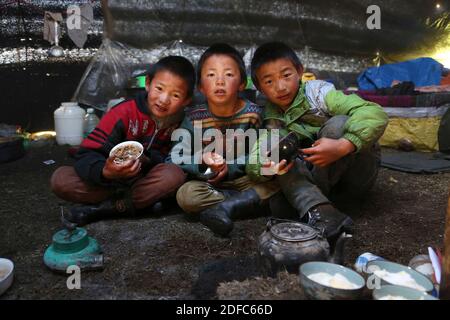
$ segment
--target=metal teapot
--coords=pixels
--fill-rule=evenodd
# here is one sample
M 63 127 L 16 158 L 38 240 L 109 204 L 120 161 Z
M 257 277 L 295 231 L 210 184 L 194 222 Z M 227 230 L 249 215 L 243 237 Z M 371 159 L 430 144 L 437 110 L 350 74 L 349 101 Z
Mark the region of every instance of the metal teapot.
M 330 246 L 322 231 L 310 226 L 296 221 L 277 219 L 272 218 L 268 221 L 266 231 L 261 234 L 259 238 L 258 245 L 259 258 L 265 272 L 274 275 L 280 270 L 285 268 L 288 272 L 297 273 L 300 265 L 309 261 L 327 261 L 340 264 L 343 262 L 343 252 L 345 241 L 352 236 L 343 232 L 338 238 L 331 253 Z

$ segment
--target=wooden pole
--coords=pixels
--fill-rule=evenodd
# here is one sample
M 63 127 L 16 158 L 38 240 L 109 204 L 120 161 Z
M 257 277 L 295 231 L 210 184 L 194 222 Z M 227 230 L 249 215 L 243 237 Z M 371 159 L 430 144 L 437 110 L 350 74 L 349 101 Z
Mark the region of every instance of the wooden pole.
M 444 252 L 442 269 L 441 282 L 439 296 L 440 299 L 450 300 L 450 194 L 449 192 L 448 204 L 447 208 L 446 221 L 444 235 Z

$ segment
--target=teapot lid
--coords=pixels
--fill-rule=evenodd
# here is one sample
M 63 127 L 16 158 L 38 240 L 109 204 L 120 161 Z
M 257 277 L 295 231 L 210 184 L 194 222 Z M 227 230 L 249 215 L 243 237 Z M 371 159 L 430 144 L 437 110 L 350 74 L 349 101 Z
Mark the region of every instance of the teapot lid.
M 271 234 L 276 238 L 281 240 L 294 242 L 305 241 L 313 239 L 317 237 L 318 231 L 310 226 L 302 223 L 294 222 L 281 222 L 283 223 L 278 223 L 272 226 L 270 229 Z

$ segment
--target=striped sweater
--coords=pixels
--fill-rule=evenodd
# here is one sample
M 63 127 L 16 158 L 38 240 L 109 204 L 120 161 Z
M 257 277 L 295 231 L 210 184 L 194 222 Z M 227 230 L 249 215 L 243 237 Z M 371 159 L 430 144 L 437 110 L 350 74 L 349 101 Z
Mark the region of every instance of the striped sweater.
M 263 116 L 263 108 L 247 100 L 245 106 L 231 117 L 222 117 L 216 116 L 210 112 L 207 104 L 204 104 L 191 107 L 185 110 L 185 117 L 179 129 L 183 130 L 189 134 L 189 138 L 184 137 L 175 143 L 166 162 L 172 162 L 180 166 L 193 179 L 202 179 L 203 174 L 207 167 L 205 165 L 199 164 L 202 152 L 211 151 L 220 152 L 224 157 L 227 162 L 228 168 L 228 175 L 224 181 L 233 180 L 245 175 L 245 166 L 251 146 L 251 139 L 247 139 L 242 148 L 238 147 L 235 141 L 237 135 L 241 132 L 249 132 L 248 129 L 256 129 L 252 132 L 256 132 L 261 127 Z M 223 149 L 218 148 L 214 150 L 210 150 L 204 149 L 209 145 L 209 149 L 214 144 L 209 144 L 216 139 L 223 139 Z M 185 157 L 185 161 L 180 162 L 175 160 L 174 154 L 181 154 L 182 152 Z M 235 134 L 231 140 L 227 134 L 227 130 L 234 130 Z M 195 145 L 195 137 L 201 137 L 199 141 Z M 210 135 L 216 135 L 213 139 Z

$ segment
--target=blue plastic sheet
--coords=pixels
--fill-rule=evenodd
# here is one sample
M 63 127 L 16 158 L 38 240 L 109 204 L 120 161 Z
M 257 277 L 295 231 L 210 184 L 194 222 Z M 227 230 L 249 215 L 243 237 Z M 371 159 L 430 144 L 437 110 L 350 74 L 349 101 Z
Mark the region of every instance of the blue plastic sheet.
M 393 80 L 406 81 L 412 81 L 417 86 L 438 85 L 440 84 L 443 68 L 442 64 L 431 58 L 419 58 L 413 60 L 397 63 L 384 65 L 379 67 L 372 67 L 365 70 L 358 78 L 358 85 L 361 90 L 374 90 L 376 89 L 390 87 Z

